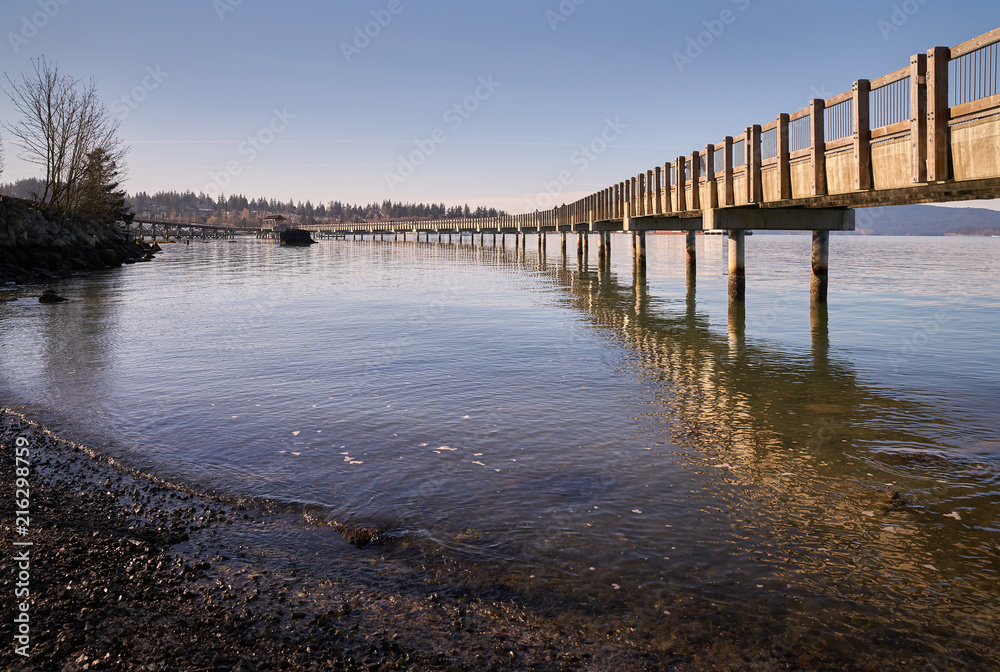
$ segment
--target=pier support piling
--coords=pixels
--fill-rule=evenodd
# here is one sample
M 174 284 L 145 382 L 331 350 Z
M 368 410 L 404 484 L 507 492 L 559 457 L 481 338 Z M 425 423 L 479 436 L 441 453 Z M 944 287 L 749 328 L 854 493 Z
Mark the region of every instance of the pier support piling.
M 647 259 L 646 250 L 646 231 L 640 231 L 636 233 L 636 263 L 639 270 L 644 273 L 646 269 L 646 263 Z
M 828 286 L 829 242 L 829 231 L 813 231 L 811 267 L 812 265 L 810 296 L 811 302 L 824 304 L 827 302 Z
M 694 231 L 689 231 L 686 235 L 686 240 L 685 244 L 686 250 L 686 268 L 689 279 L 693 278 L 696 274 L 697 265 L 696 246 L 696 235 Z
M 731 230 L 729 234 L 729 273 L 728 290 L 730 303 L 741 303 L 745 301 L 745 230 Z

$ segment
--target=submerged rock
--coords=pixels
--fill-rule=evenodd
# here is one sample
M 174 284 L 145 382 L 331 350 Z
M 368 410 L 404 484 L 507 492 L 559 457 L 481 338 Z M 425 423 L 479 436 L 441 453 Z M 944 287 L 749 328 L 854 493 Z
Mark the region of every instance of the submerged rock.
M 351 544 L 360 549 L 380 539 L 388 529 L 390 525 L 379 523 L 372 524 L 342 523 L 334 521 L 330 525 L 347 540 Z
M 45 289 L 39 298 L 39 303 L 48 304 L 59 303 L 67 301 L 67 299 L 58 295 L 53 289 Z

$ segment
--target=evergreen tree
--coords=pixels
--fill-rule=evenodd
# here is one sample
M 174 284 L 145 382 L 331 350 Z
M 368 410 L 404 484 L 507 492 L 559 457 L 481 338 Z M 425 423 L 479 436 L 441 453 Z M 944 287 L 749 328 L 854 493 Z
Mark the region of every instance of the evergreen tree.
M 88 153 L 81 180 L 80 197 L 74 209 L 75 215 L 81 219 L 106 222 L 123 221 L 130 223 L 134 217 L 126 201 L 126 192 L 120 188 L 121 172 L 113 155 L 104 148 L 98 148 Z

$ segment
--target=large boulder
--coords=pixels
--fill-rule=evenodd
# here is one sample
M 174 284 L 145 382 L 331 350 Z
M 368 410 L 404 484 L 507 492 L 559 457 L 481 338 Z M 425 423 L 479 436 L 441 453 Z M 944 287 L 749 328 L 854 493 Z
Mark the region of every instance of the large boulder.
M 280 232 L 279 237 L 281 246 L 303 246 L 307 247 L 316 243 L 311 237 L 311 235 L 308 231 L 296 229 L 292 229 Z

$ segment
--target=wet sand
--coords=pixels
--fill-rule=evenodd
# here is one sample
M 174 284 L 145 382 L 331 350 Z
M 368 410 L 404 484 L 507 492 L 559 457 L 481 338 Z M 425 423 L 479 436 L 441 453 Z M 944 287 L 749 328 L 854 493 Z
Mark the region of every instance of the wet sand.
M 5 494 L 14 492 L 16 438 L 26 439 L 30 454 L 30 524 L 25 535 L 16 534 L 14 496 L 5 496 L 2 525 L 4 614 L 0 615 L 0 669 L 25 670 L 550 670 L 676 670 L 723 669 L 694 657 L 651 651 L 622 632 L 594 632 L 546 620 L 511 596 L 481 595 L 436 581 L 432 572 L 406 566 L 380 552 L 377 544 L 358 550 L 331 530 L 333 557 L 325 556 L 323 576 L 311 573 L 314 566 L 292 548 L 267 548 L 269 531 L 283 522 L 281 513 L 188 493 L 123 469 L 82 446 L 63 441 L 11 411 L 0 411 L 0 478 Z M 15 557 L 27 547 L 30 557 L 29 658 L 15 653 L 18 569 Z M 33 546 L 13 546 L 28 540 Z

